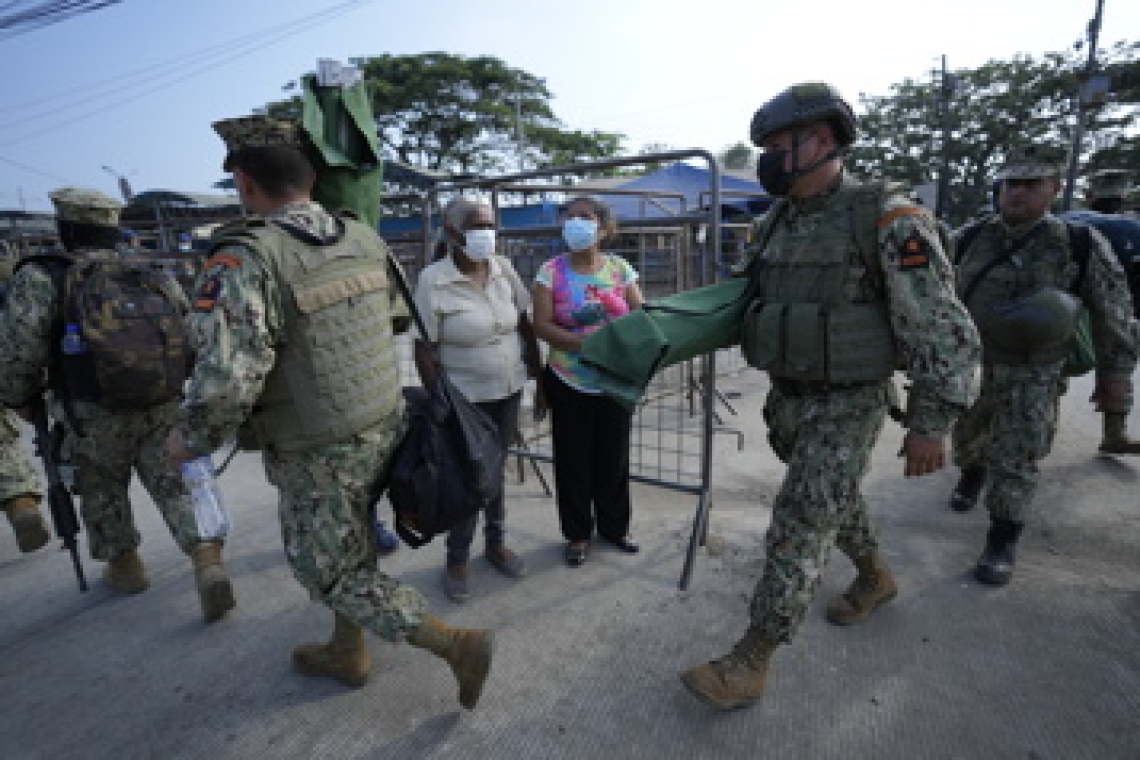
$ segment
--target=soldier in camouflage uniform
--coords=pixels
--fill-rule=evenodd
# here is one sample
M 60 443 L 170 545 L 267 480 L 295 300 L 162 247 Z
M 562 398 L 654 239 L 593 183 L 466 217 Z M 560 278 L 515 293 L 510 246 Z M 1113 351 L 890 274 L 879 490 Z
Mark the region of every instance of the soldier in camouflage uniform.
M 242 203 L 262 219 L 218 233 L 199 279 L 191 319 L 192 339 L 197 355 L 182 416 L 166 447 L 173 459 L 180 460 L 211 450 L 242 431 L 244 445 L 261 448 L 268 478 L 280 491 L 279 511 L 286 556 L 299 583 L 336 614 L 334 632 L 328 644 L 304 644 L 293 651 L 293 664 L 303 675 L 331 677 L 353 687 L 367 682 L 372 662 L 363 640 L 364 628 L 393 643 L 404 639 L 447 660 L 458 679 L 461 705 L 474 708 L 490 666 L 492 638 L 488 631 L 451 628 L 427 612 L 420 592 L 378 571 L 369 493 L 405 430 L 404 408 L 391 324 L 392 317 L 386 248 L 374 230 L 354 220 L 331 215 L 310 198 L 315 175 L 294 121 L 249 116 L 215 123 L 229 150 L 223 169 L 232 172 Z
M 1064 390 L 1063 366 L 1071 348 L 1081 304 L 1088 309 L 1097 359 L 1095 395 L 1099 410 L 1112 413 L 1122 427 L 1132 402 L 1131 377 L 1137 358 L 1132 310 L 1125 274 L 1105 237 L 1088 227 L 1091 240 L 1087 263 L 1074 257 L 1074 232 L 1048 210 L 1059 191 L 1066 160 L 1064 146 L 1026 145 L 1012 149 L 1000 174 L 999 213 L 987 218 L 957 261 L 958 288 L 981 332 L 984 349 L 982 385 L 979 401 L 959 421 L 954 431 L 954 455 L 963 474 L 949 502 L 957 512 L 972 508 L 989 482 L 986 505 L 992 518 L 984 550 L 975 568 L 975 578 L 993 586 L 1008 583 L 1013 573 L 1015 546 L 1028 516 L 1039 475 L 1038 463 L 1050 452 L 1056 428 L 1059 398 Z
M 1091 210 L 1106 214 L 1122 214 L 1124 201 L 1130 191 L 1130 172 L 1122 169 L 1105 169 L 1092 173 L 1087 177 L 1086 194 L 1086 206 Z
M 747 706 L 762 695 L 770 655 L 778 645 L 790 643 L 814 596 L 833 547 L 837 547 L 856 565 L 857 578 L 827 609 L 827 619 L 840 626 L 859 622 L 896 595 L 896 584 L 880 551 L 860 485 L 893 397 L 892 374 L 901 365 L 913 383 L 905 423 L 908 430 L 902 450 L 906 476 L 923 476 L 944 467 L 945 435 L 974 398 L 973 376 L 981 354 L 976 328 L 954 293 L 952 275 L 935 220 L 894 186 L 856 181 L 844 172 L 842 157 L 855 138 L 856 122 L 852 110 L 833 88 L 819 82 L 791 86 L 757 111 L 751 126 L 752 141 L 763 150 L 757 165 L 758 178 L 771 194 L 783 197 L 759 223 L 745 271 L 758 280 L 757 296 L 742 325 L 742 350 L 750 365 L 769 372 L 772 385 L 764 410 L 774 451 L 789 468 L 772 510 L 764 568 L 751 603 L 751 626 L 726 656 L 682 673 L 683 684 L 697 697 L 720 710 Z
M 137 549 L 142 539 L 135 526 L 127 491 L 134 470 L 158 507 L 178 546 L 192 558 L 204 616 L 208 622 L 219 618 L 234 605 L 229 579 L 221 565 L 221 541 L 203 541 L 199 536 L 190 496 L 179 472 L 166 457 L 162 446 L 177 414 L 177 400 L 137 409 L 112 409 L 97 402 L 67 399 L 54 387 L 52 413 L 67 428 L 63 446 L 67 459 L 78 467 L 76 485 L 92 558 L 106 562 L 104 580 L 115 590 L 133 595 L 146 589 L 149 583 Z M 0 362 L 6 369 L 0 376 L 0 402 L 19 408 L 44 391 L 45 372 L 60 349 L 54 337 L 63 318 L 63 299 L 45 265 L 24 264 L 13 277 L 8 304 L 0 318 Z M 65 188 L 52 193 L 60 235 L 69 254 L 81 261 L 115 259 L 120 204 L 99 192 L 75 188 Z
M 31 552 L 45 545 L 50 537 L 39 507 L 43 495 L 27 452 L 21 444 L 19 422 L 15 412 L 0 406 L 0 505 L 13 529 L 20 552 Z M 3 308 L 9 281 L 12 275 L 16 257 L 14 250 L 6 241 L 0 241 L 0 308 Z

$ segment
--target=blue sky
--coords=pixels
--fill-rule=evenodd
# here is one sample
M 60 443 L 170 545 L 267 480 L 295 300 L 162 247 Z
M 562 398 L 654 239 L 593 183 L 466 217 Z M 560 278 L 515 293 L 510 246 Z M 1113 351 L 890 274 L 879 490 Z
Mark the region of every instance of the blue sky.
M 206 192 L 221 177 L 222 145 L 210 127 L 212 120 L 241 115 L 284 95 L 282 85 L 315 68 L 316 59 L 444 51 L 468 55 L 491 54 L 547 80 L 555 112 L 568 127 L 625 132 L 631 152 L 649 143 L 717 150 L 745 138 L 754 108 L 789 83 L 810 79 L 830 80 L 854 102 L 860 92 L 885 94 L 893 82 L 924 75 L 946 53 L 951 67 L 973 67 L 989 60 L 1065 49 L 1083 37 L 1096 0 L 961 0 L 948 4 L 893 0 L 838 1 L 708 0 L 698 3 L 663 0 L 576 0 L 553 4 L 522 0 L 402 0 L 125 0 L 118 5 L 27 34 L 0 39 L 0 70 L 4 71 L 5 108 L 0 120 L 0 208 L 49 209 L 48 191 L 69 183 L 117 193 L 115 173 L 127 176 L 135 190 L 162 188 Z M 1101 46 L 1140 33 L 1140 1 L 1106 0 Z

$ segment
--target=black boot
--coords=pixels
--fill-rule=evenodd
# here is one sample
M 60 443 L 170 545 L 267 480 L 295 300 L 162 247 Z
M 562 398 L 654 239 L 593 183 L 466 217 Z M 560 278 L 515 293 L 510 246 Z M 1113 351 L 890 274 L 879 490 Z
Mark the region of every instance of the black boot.
M 992 518 L 990 528 L 987 534 L 986 546 L 975 568 L 975 577 L 979 582 L 989 585 L 1005 585 L 1010 581 L 1015 563 L 1015 545 L 1025 524 L 996 518 Z
M 954 511 L 963 512 L 971 510 L 976 504 L 986 482 L 986 469 L 981 466 L 970 466 L 962 469 L 961 477 L 951 496 L 950 506 Z

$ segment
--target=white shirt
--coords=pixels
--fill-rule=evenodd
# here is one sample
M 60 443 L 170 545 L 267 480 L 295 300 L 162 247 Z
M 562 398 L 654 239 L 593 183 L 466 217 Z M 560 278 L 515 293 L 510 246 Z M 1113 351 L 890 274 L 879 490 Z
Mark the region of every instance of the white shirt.
M 457 268 L 450 255 L 426 267 L 419 276 L 414 298 L 429 334 L 428 339 L 438 345 L 441 364 L 456 387 L 472 402 L 501 400 L 520 390 L 526 382 L 526 371 L 522 356 L 522 340 L 518 330 L 519 315 L 528 308 L 531 297 L 508 259 L 494 254 L 489 260 L 489 270 L 485 289 L 481 288 Z

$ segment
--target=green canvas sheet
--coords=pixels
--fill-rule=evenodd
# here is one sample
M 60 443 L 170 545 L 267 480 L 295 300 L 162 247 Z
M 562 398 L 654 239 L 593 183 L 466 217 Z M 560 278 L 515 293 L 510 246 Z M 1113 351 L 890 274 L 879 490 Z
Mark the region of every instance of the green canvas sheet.
M 365 223 L 375 227 L 379 220 L 379 208 L 383 191 L 382 172 L 382 157 L 377 141 L 376 126 L 365 84 L 361 81 L 349 88 L 317 86 L 315 77 L 311 75 L 303 78 L 302 128 L 316 149 L 318 164 L 313 198 L 332 211 L 349 210 Z
M 653 302 L 612 322 L 589 336 L 582 342 L 581 360 L 598 371 L 601 390 L 628 409 L 634 408 L 643 395 L 654 375 L 665 368 L 710 352 L 738 344 L 743 315 L 753 295 L 747 278 L 737 278 L 684 292 Z

